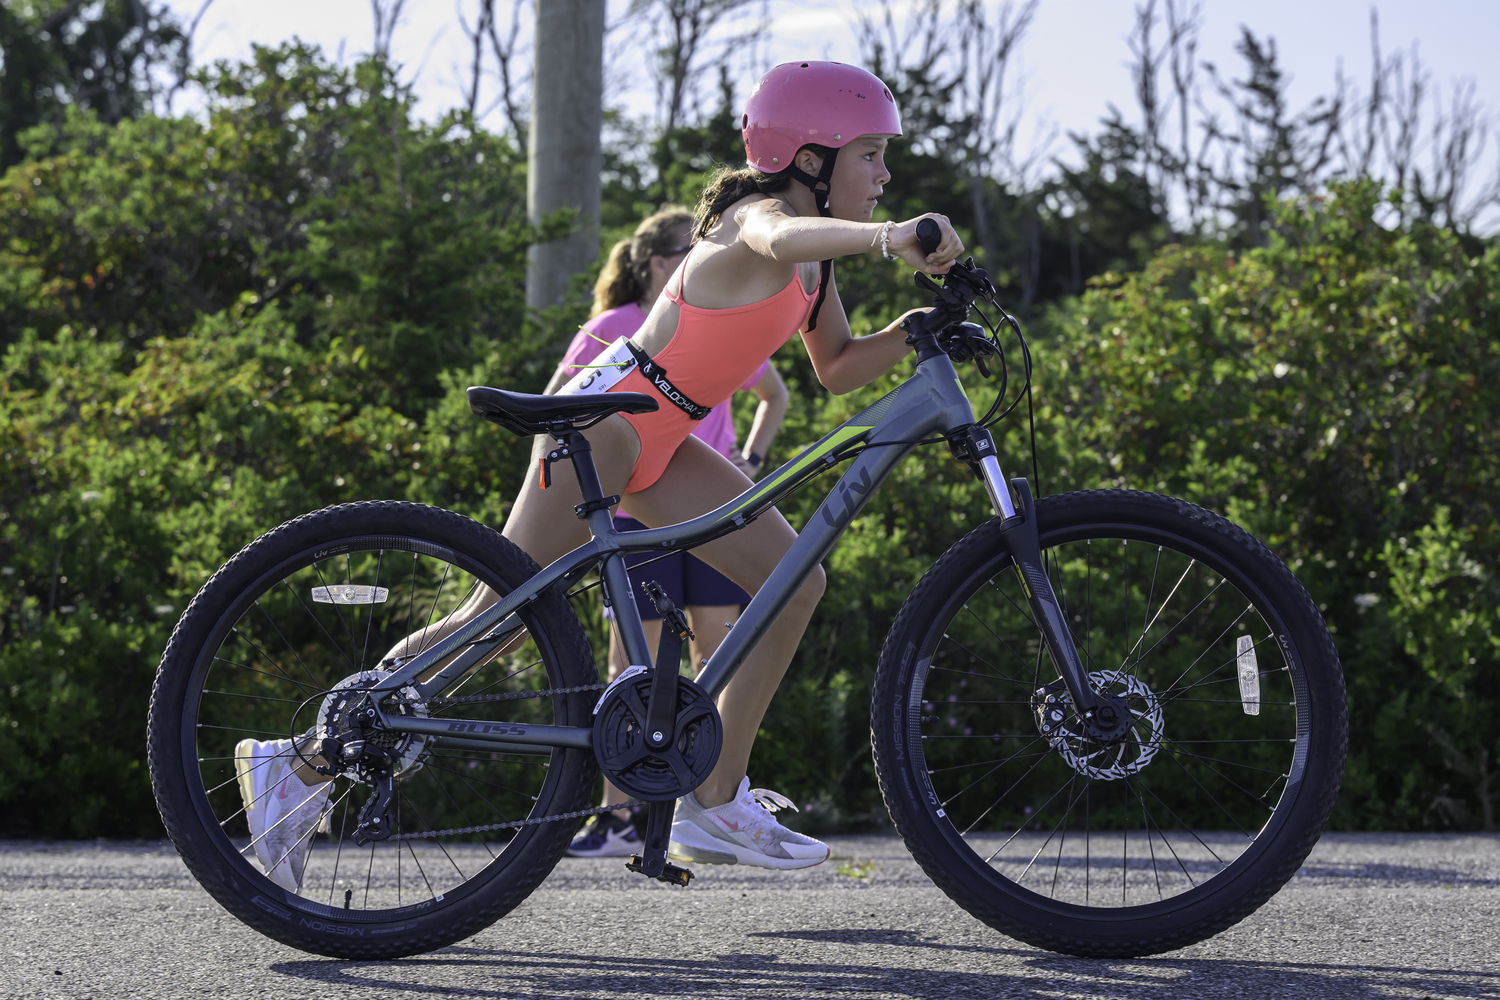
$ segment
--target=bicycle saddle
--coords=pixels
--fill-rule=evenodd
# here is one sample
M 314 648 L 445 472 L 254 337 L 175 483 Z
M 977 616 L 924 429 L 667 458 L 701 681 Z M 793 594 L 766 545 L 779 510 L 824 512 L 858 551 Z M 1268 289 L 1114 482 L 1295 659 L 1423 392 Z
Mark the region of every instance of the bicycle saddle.
M 533 435 L 547 432 L 557 424 L 564 423 L 580 430 L 592 426 L 609 415 L 619 412 L 635 414 L 657 411 L 660 404 L 654 399 L 642 393 L 617 392 L 578 396 L 523 394 L 485 386 L 471 386 L 466 391 L 471 410 L 475 415 L 495 422 L 518 435 Z

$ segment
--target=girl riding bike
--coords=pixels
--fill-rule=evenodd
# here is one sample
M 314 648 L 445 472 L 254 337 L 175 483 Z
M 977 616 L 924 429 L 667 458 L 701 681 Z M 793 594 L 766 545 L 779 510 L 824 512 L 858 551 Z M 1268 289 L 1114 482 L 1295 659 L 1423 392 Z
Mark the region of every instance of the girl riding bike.
M 893 620 L 874 671 L 869 715 L 875 772 L 892 820 L 916 862 L 954 902 L 999 931 L 1040 947 L 1097 958 L 1151 955 L 1205 939 L 1249 915 L 1300 869 L 1334 808 L 1347 745 L 1347 704 L 1336 648 L 1312 598 L 1269 548 L 1223 517 L 1181 499 L 1119 488 L 1034 496 L 1026 477 L 1006 479 L 990 428 L 1030 397 L 1030 351 L 983 268 L 953 260 L 959 242 L 939 219 L 878 227 L 866 221 L 886 180 L 881 153 L 900 127 L 878 80 L 844 66 L 781 66 L 763 82 L 743 123 L 754 169 L 717 178 L 697 215 L 698 241 L 635 336 L 615 344 L 560 397 L 470 386 L 470 410 L 518 434 L 550 436 L 505 528 L 514 541 L 453 511 L 394 500 L 343 504 L 300 516 L 258 537 L 213 574 L 176 625 L 154 684 L 147 738 L 153 785 L 164 823 L 192 873 L 246 924 L 296 947 L 346 958 L 391 958 L 452 944 L 513 911 L 550 873 L 580 821 L 622 805 L 591 806 L 597 772 L 648 807 L 642 848 L 626 869 L 680 887 L 695 876 L 667 859 L 794 869 L 823 861 L 828 848 L 779 826 L 765 805 L 790 804 L 744 778 L 755 730 L 822 589 L 819 565 L 893 470 L 917 447 L 944 442 L 981 483 L 994 515 L 952 544 L 917 581 Z M 755 484 L 687 430 L 798 329 L 822 383 L 840 393 L 881 374 L 910 346 L 916 365 L 908 377 Z M 648 579 L 645 596 L 673 626 L 650 651 L 624 557 L 695 550 L 757 594 L 696 679 L 677 674 L 687 622 Z M 831 279 L 831 257 L 882 245 L 944 277 L 914 276 L 934 305 L 871 337 L 852 339 Z M 571 601 L 601 585 L 633 665 L 607 687 Z M 795 539 L 774 508 L 786 495 L 848 462 Z M 999 380 L 988 411 L 976 412 L 956 364 Z M 1009 366 L 990 311 L 1014 334 L 1025 383 L 1007 389 Z M 622 533 L 611 524 L 616 505 L 657 527 Z
M 743 492 L 751 484 L 742 471 L 691 434 L 697 412 L 719 404 L 796 332 L 801 332 L 820 383 L 837 394 L 854 390 L 883 375 L 906 356 L 905 334 L 895 322 L 870 337 L 853 338 L 828 266 L 834 257 L 886 248 L 915 267 L 941 274 L 964 248 L 945 218 L 937 217 L 944 237 L 933 255 L 920 252 L 915 219 L 895 225 L 870 222 L 888 177 L 883 158 L 887 143 L 902 133 L 896 106 L 885 84 L 857 66 L 812 62 L 778 65 L 759 82 L 742 121 L 749 168 L 721 173 L 709 184 L 696 213 L 695 245 L 631 342 L 670 376 L 673 395 L 637 367 L 607 390 L 665 395 L 668 404 L 649 414 L 611 416 L 589 431 L 604 493 L 622 493 L 620 508 L 649 527 L 676 523 L 712 510 Z M 725 730 L 720 761 L 703 785 L 679 801 L 669 854 L 680 860 L 800 869 L 826 860 L 827 846 L 786 829 L 761 804 L 781 797 L 751 792 L 746 772 L 755 735 L 824 588 L 818 572 L 801 589 L 718 700 Z M 528 478 L 502 533 L 544 566 L 590 537 L 572 509 L 581 494 L 571 469 L 558 464 L 552 490 Z M 796 539 L 784 517 L 773 511 L 745 529 L 702 546 L 694 554 L 753 595 Z M 541 461 L 553 445 L 539 437 L 532 456 Z
M 656 413 L 611 415 L 588 431 L 603 492 L 623 496 L 618 508 L 649 527 L 678 523 L 713 510 L 752 485 L 742 470 L 690 432 L 711 408 L 723 402 L 792 335 L 800 332 L 821 385 L 839 395 L 883 376 L 909 353 L 900 317 L 871 336 L 853 338 L 832 273 L 832 258 L 878 250 L 928 273 L 945 274 L 965 248 L 946 218 L 938 214 L 883 224 L 870 221 L 890 176 L 883 163 L 887 144 L 902 133 L 898 110 L 888 87 L 865 69 L 828 61 L 777 65 L 759 81 L 742 120 L 748 167 L 722 171 L 711 180 L 695 213 L 694 245 L 635 335 L 597 360 L 635 357 L 640 363 L 606 387 L 610 369 L 587 370 L 559 392 L 645 392 L 663 401 Z M 717 700 L 723 723 L 723 750 L 707 781 L 679 800 L 668 855 L 679 860 L 791 869 L 819 864 L 829 856 L 826 845 L 785 828 L 767 810 L 791 803 L 779 794 L 750 787 L 746 771 L 757 730 L 825 587 L 821 568 L 811 574 Z M 501 533 L 543 566 L 590 539 L 588 528 L 573 512 L 582 492 L 568 462 L 550 466 L 551 484 L 533 476 L 524 483 Z M 693 553 L 749 593 L 757 593 L 797 536 L 774 508 L 743 529 L 699 546 Z M 452 614 L 396 645 L 387 658 L 398 660 L 454 632 L 498 599 L 485 588 Z M 934 253 L 923 253 L 915 230 L 924 217 L 935 220 L 942 234 Z M 317 809 L 307 808 L 282 839 L 304 846 Z M 316 785 L 327 778 L 305 766 L 295 770 L 313 792 L 287 797 L 316 804 Z M 543 435 L 533 445 L 533 469 L 555 446 Z M 247 804 L 260 789 L 252 782 L 245 789 Z M 286 753 L 278 740 L 263 753 Z

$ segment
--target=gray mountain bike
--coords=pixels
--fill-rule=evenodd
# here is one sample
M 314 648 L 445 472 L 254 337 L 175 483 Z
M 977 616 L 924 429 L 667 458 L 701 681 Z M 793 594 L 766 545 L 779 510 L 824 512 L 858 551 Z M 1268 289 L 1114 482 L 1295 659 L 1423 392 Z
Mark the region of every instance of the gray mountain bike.
M 987 426 L 1007 396 L 999 332 L 966 322 L 978 302 L 999 310 L 988 277 L 969 262 L 937 282 L 918 274 L 935 307 L 907 322 L 916 374 L 724 507 L 677 526 L 617 533 L 583 431 L 612 413 L 655 411 L 657 399 L 630 393 L 559 397 L 470 388 L 473 411 L 521 435 L 551 434 L 557 445 L 544 462 L 572 461 L 592 539 L 544 569 L 490 528 L 440 508 L 385 501 L 334 506 L 284 523 L 241 550 L 200 590 L 173 632 L 152 691 L 149 731 L 150 772 L 164 824 L 191 871 L 226 908 L 262 933 L 304 950 L 346 958 L 386 958 L 430 950 L 476 933 L 517 906 L 552 870 L 590 808 L 599 771 L 649 809 L 642 851 L 628 865 L 643 876 L 685 886 L 693 874 L 666 859 L 672 802 L 708 777 L 721 747 L 715 696 L 895 465 L 920 444 L 945 441 L 982 481 L 996 515 L 953 545 L 923 576 L 891 625 L 876 671 L 870 734 L 881 788 L 897 829 L 923 870 L 960 906 L 1003 933 L 1041 947 L 1084 956 L 1137 956 L 1175 949 L 1211 936 L 1256 910 L 1297 870 L 1316 842 L 1339 789 L 1347 740 L 1346 700 L 1338 657 L 1317 609 L 1291 572 L 1260 542 L 1219 516 L 1183 501 L 1136 491 L 1090 491 L 1033 499 L 1026 479 L 1004 479 Z M 625 568 L 626 553 L 680 551 L 744 527 L 799 487 L 844 461 L 851 463 L 695 681 L 678 673 L 683 623 L 667 629 L 653 661 Z M 333 782 L 296 892 L 278 887 L 255 865 L 233 761 L 237 741 L 319 735 L 320 754 L 303 758 Z M 634 671 L 606 689 L 569 595 L 601 585 Z M 379 660 L 393 645 L 486 589 L 499 599 L 466 625 L 401 663 Z M 1000 359 L 1001 390 L 985 418 L 977 421 L 953 364 Z M 678 614 L 647 584 L 669 623 Z

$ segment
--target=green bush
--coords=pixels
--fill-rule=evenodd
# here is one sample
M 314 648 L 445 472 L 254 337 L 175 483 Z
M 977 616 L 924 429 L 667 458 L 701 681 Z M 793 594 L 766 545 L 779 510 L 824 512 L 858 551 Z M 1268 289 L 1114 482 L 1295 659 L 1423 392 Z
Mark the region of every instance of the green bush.
M 462 389 L 479 381 L 537 391 L 584 311 L 577 301 L 536 318 L 523 311 L 524 248 L 569 224 L 564 217 L 534 229 L 524 221 L 524 161 L 510 144 L 455 115 L 429 126 L 412 121 L 409 98 L 378 62 L 344 71 L 293 45 L 206 72 L 204 120 L 143 118 L 107 128 L 80 111 L 23 135 L 27 158 L 0 178 L 0 748 L 0 811 L 7 834 L 152 836 L 159 831 L 142 763 L 145 711 L 152 674 L 175 618 L 218 564 L 261 532 L 302 512 L 349 499 L 400 498 L 440 504 L 500 526 L 526 461 L 528 445 L 469 414 Z M 1496 609 L 1500 258 L 1432 227 L 1384 228 L 1380 190 L 1358 182 L 1311 203 L 1281 203 L 1271 245 L 1237 254 L 1214 246 L 1161 249 L 1139 273 L 1107 276 L 1030 324 L 1036 360 L 1035 417 L 1043 492 L 1116 485 L 1176 494 L 1222 512 L 1265 539 L 1298 573 L 1328 617 L 1349 677 L 1352 737 L 1349 775 L 1334 821 L 1343 828 L 1494 828 L 1500 706 Z M 869 690 L 884 634 L 909 589 L 942 551 L 989 514 L 982 489 L 941 445 L 921 449 L 897 469 L 828 560 L 829 589 L 763 727 L 751 771 L 815 809 L 804 821 L 820 829 L 852 829 L 881 815 L 869 754 Z M 836 398 L 819 388 L 799 342 L 776 357 L 796 399 L 777 450 L 783 460 L 910 374 L 910 360 L 873 386 Z M 857 334 L 922 301 L 901 267 L 869 257 L 838 266 Z M 1005 472 L 1031 474 L 1025 407 L 998 430 Z M 815 486 L 782 505 L 795 527 L 822 499 Z M 996 384 L 963 373 L 977 407 L 987 406 Z M 596 605 L 579 601 L 596 639 L 603 636 Z
M 208 576 L 237 549 L 279 522 L 329 503 L 376 497 L 436 502 L 501 524 L 528 445 L 471 418 L 462 388 L 486 380 L 537 390 L 549 375 L 555 346 L 581 317 L 579 307 L 560 307 L 538 321 L 523 312 L 524 248 L 541 234 L 525 223 L 523 161 L 505 139 L 471 129 L 457 116 L 428 127 L 411 121 L 409 102 L 377 62 L 351 73 L 330 69 L 306 48 L 260 50 L 250 65 L 220 67 L 203 79 L 212 97 L 207 121 L 143 119 L 107 129 L 81 112 L 24 136 L 32 157 L 0 180 L 0 341 L 6 344 L 0 387 L 0 677 L 0 801 L 8 832 L 60 836 L 158 834 L 143 763 L 145 708 L 154 670 L 175 619 Z

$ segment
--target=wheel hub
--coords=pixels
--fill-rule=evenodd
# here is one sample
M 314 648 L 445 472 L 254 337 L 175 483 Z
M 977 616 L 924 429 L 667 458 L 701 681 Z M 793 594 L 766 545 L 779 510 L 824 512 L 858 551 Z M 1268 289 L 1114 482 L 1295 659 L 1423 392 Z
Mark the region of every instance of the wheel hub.
M 324 699 L 318 713 L 318 732 L 327 741 L 338 744 L 340 759 L 332 764 L 338 773 L 361 780 L 358 770 L 376 760 L 399 776 L 419 768 L 426 741 L 425 737 L 369 726 L 361 716 L 367 705 L 369 690 L 388 675 L 380 670 L 365 670 L 347 676 L 336 685 Z M 382 707 L 386 713 L 405 716 L 426 717 L 428 713 L 424 705 L 414 703 L 419 696 L 415 689 L 409 686 L 385 697 Z
M 1120 737 L 1105 744 L 1087 735 L 1088 728 L 1075 710 L 1063 681 L 1058 680 L 1035 691 L 1031 702 L 1033 714 L 1039 732 L 1066 763 L 1081 775 L 1098 780 L 1119 780 L 1139 772 L 1151 762 L 1160 747 L 1163 736 L 1163 714 L 1160 701 L 1145 683 L 1123 671 L 1106 670 L 1092 672 L 1087 676 L 1095 691 L 1117 699 L 1127 707 L 1130 718 L 1124 722 Z

